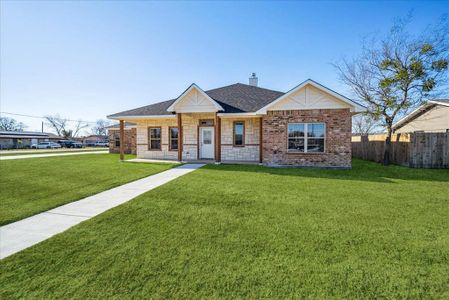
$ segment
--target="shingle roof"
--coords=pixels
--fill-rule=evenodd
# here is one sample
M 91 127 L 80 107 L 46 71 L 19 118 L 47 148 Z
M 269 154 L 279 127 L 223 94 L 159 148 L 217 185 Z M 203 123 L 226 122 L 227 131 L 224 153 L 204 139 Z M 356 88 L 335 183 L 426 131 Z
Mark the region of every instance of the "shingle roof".
M 249 85 L 238 83 L 206 91 L 204 92 L 220 104 L 224 109 L 223 113 L 238 113 L 255 112 L 284 94 L 283 92 L 276 91 Z M 165 115 L 172 115 L 173 113 L 167 111 L 168 107 L 176 101 L 176 99 L 165 101 L 110 115 L 107 117 L 130 116 Z

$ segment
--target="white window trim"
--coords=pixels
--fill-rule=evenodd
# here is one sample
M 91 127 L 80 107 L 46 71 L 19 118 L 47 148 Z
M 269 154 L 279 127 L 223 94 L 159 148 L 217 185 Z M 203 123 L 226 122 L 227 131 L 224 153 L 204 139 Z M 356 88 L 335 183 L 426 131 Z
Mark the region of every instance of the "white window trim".
M 287 123 L 287 153 L 300 154 L 322 154 L 326 153 L 326 123 L 322 122 L 291 122 Z M 297 151 L 291 150 L 288 148 L 289 142 L 288 129 L 289 125 L 304 125 L 304 152 Z M 320 138 L 313 137 L 315 138 L 310 138 L 307 136 L 308 132 L 308 125 L 311 124 L 322 124 L 324 127 L 324 136 L 323 138 L 319 137 Z M 323 139 L 324 141 L 324 148 L 323 152 L 308 152 L 307 149 L 308 143 L 308 139 Z

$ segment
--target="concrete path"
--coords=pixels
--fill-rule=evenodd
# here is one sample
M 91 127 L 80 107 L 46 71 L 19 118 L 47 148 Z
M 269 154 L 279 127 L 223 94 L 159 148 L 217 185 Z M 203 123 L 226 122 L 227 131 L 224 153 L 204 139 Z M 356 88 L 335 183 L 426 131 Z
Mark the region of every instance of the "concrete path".
M 166 183 L 181 176 L 191 172 L 205 165 L 203 164 L 187 164 L 126 184 L 56 208 L 4 226 L 0 227 L 0 259 L 4 258 L 49 238 L 54 235 L 62 232 L 79 223 L 89 219 L 110 209 L 126 202 L 142 194 Z
M 100 151 L 93 151 L 77 152 L 57 153 L 36 154 L 32 154 L 26 155 L 28 154 L 20 155 L 0 156 L 0 160 L 14 160 L 18 159 L 37 158 L 47 157 L 60 156 L 80 155 L 93 154 L 102 154 L 109 153 L 109 151 L 107 150 L 104 150 Z
M 103 147 L 88 147 L 86 148 L 65 148 L 43 149 L 35 149 L 15 150 L 16 149 L 10 150 L 0 150 L 0 155 L 5 154 L 13 155 L 14 154 L 29 154 L 50 153 L 72 152 L 94 151 L 106 150 L 109 148 Z

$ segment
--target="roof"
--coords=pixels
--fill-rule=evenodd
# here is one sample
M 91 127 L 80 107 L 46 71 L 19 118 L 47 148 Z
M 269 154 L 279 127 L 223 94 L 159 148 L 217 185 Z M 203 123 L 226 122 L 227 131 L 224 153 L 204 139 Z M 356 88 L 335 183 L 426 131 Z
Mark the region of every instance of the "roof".
M 422 105 L 412 112 L 401 119 L 392 126 L 393 129 L 396 130 L 402 127 L 408 123 L 415 119 L 421 115 L 439 105 L 448 106 L 449 106 L 449 99 L 433 99 L 435 100 L 431 100 L 426 103 Z
M 231 85 L 205 91 L 205 93 L 219 104 L 224 109 L 223 113 L 239 113 L 254 112 L 268 104 L 285 93 L 277 91 L 239 83 Z M 177 100 L 175 99 L 169 100 L 121 112 L 109 116 L 107 117 L 130 116 L 168 115 L 173 115 L 175 114 L 166 110 Z
M 172 112 L 175 102 L 183 96 L 186 92 L 195 87 L 214 101 L 220 109 L 220 113 L 254 113 L 266 108 L 271 103 L 273 103 L 285 95 L 307 84 L 311 84 L 324 90 L 342 101 L 347 103 L 356 108 L 356 111 L 363 111 L 367 109 L 352 100 L 337 93 L 310 79 L 308 79 L 287 93 L 245 84 L 239 83 L 209 90 L 203 92 L 195 83 L 191 85 L 177 98 L 117 113 L 107 116 L 110 118 L 147 116 L 175 116 L 175 112 Z
M 48 134 L 46 133 L 41 132 L 21 131 L 0 131 L 0 137 L 3 138 L 48 138 Z

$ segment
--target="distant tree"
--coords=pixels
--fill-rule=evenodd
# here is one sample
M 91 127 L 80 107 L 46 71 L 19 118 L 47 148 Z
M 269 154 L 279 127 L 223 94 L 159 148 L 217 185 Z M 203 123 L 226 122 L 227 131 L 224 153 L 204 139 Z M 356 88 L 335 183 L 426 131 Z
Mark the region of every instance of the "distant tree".
M 425 98 L 435 95 L 439 92 L 446 82 L 446 75 L 448 68 L 449 55 L 448 30 L 449 26 L 446 14 L 436 26 L 428 28 L 421 36 L 411 36 L 406 30 L 410 19 L 406 22 L 397 22 L 391 29 L 388 35 L 380 39 L 374 38 L 371 45 L 365 45 L 360 56 L 352 60 L 344 59 L 335 65 L 343 82 L 349 86 L 359 100 L 367 105 L 373 117 L 381 122 L 386 129 L 387 134 L 383 161 L 385 165 L 389 165 L 389 160 L 391 144 L 392 126 L 397 117 L 405 114 L 409 109 L 414 108 L 423 103 Z
M 374 118 L 370 113 L 363 113 L 361 114 L 355 115 L 352 120 L 352 131 L 354 134 L 365 135 L 372 134 L 379 126 L 379 121 Z
M 70 121 L 66 118 L 63 118 L 58 115 L 52 115 L 54 116 L 48 115 L 50 116 L 44 116 L 47 121 L 47 125 L 55 130 L 56 134 L 65 138 L 69 138 L 76 137 L 79 133 L 81 129 L 88 127 L 87 123 L 80 120 L 76 121 L 76 124 L 74 129 L 70 129 L 68 125 Z
M 111 125 L 111 122 L 107 120 L 103 120 L 99 119 L 101 120 L 97 120 L 95 126 L 92 127 L 92 134 L 97 135 L 101 135 L 105 136 L 107 133 L 107 127 Z
M 27 127 L 24 123 L 16 121 L 15 119 L 7 117 L 0 117 L 0 130 L 5 131 L 22 131 Z

